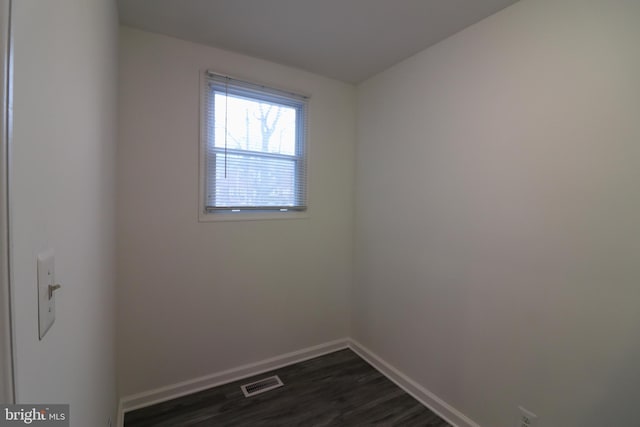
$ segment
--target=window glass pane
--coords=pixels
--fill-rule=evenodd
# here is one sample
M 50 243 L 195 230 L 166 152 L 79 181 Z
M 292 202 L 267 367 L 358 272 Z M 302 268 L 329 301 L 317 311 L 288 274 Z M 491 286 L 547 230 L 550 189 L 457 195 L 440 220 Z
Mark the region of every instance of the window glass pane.
M 215 205 L 220 207 L 231 206 L 295 206 L 296 183 L 295 160 L 266 158 L 259 156 L 223 154 L 223 152 L 215 154 L 216 161 L 215 166 Z
M 207 83 L 203 85 L 205 101 L 203 112 L 203 151 L 202 163 L 205 175 L 203 197 L 205 212 L 217 212 L 237 208 L 239 212 L 258 210 L 276 210 L 280 207 L 302 211 L 306 210 L 306 133 L 307 97 L 207 72 Z
M 292 107 L 231 95 L 215 91 L 214 103 L 215 119 L 215 128 L 214 143 L 217 148 L 225 147 L 225 142 L 228 148 L 291 155 L 296 155 L 296 109 Z M 225 127 L 227 130 L 225 140 Z

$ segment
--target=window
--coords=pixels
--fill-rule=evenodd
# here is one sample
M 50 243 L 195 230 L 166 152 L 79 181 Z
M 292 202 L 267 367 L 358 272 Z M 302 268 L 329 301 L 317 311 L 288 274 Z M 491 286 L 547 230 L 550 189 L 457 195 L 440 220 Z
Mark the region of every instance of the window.
M 248 212 L 285 212 L 306 210 L 306 136 L 307 102 L 306 97 L 208 72 L 203 83 L 202 162 L 204 195 L 203 214 L 240 214 Z

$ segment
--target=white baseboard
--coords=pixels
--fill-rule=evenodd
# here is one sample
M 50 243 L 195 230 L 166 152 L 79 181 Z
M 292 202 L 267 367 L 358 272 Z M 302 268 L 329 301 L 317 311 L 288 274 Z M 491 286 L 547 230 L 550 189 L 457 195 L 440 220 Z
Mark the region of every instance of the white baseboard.
M 450 424 L 456 427 L 480 427 L 479 425 L 434 394 L 419 384 L 385 361 L 370 350 L 351 338 L 349 341 L 349 348 L 361 357 L 385 376 L 425 406 L 430 409 Z
M 134 410 L 194 393 L 214 387 L 239 380 L 330 353 L 346 348 L 351 349 L 386 377 L 449 423 L 456 427 L 481 427 L 465 415 L 385 361 L 363 345 L 352 339 L 346 338 L 329 342 L 227 370 L 205 376 L 144 392 L 124 397 L 119 401 L 117 427 L 124 427 L 124 413 Z
M 349 347 L 349 340 L 344 338 L 278 356 L 205 376 L 189 380 L 121 398 L 119 404 L 117 426 L 122 427 L 124 424 L 124 414 L 130 411 L 173 399 L 232 382 L 297 363 Z

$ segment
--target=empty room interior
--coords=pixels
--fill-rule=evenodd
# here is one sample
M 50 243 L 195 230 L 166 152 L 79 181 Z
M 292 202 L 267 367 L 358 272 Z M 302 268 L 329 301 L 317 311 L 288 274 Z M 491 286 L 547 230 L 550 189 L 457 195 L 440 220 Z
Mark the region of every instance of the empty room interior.
M 640 380 L 640 0 L 0 0 L 2 127 L 0 184 L 1 356 L 0 424 L 9 421 L 10 411 L 57 404 L 72 427 L 231 426 L 637 427 Z

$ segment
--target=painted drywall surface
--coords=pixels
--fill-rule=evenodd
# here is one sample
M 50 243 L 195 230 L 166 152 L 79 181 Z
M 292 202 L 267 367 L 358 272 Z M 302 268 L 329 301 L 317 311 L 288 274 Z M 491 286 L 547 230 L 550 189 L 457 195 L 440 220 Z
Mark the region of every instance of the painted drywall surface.
M 542 426 L 572 426 L 635 425 L 640 369 L 640 223 L 640 120 L 640 1 L 524 0 L 360 85 L 358 95 L 358 130 L 356 192 L 356 271 L 353 324 L 355 338 L 481 425 L 489 427 L 512 427 L 517 405 L 523 405 L 538 415 Z
M 15 65 L 12 194 L 13 271 L 17 344 L 17 377 L 19 403 L 69 403 L 73 426 L 106 426 L 108 417 L 116 414 L 115 370 L 115 299 L 114 248 L 115 212 L 114 208 L 117 88 L 117 16 L 114 2 L 107 0 L 64 0 L 51 2 L 21 0 L 13 2 L 13 16 Z M 54 248 L 56 279 L 63 286 L 56 296 L 56 322 L 42 341 L 38 340 L 36 255 L 46 248 Z
M 348 300 L 352 274 L 353 222 L 353 169 L 355 145 L 355 87 L 257 59 L 138 30 L 120 28 L 120 123 L 118 211 L 119 390 L 124 396 L 191 379 L 343 337 L 348 335 Z M 309 187 L 310 215 L 307 219 L 233 222 L 198 222 L 199 74 L 209 69 L 311 95 L 309 119 Z

